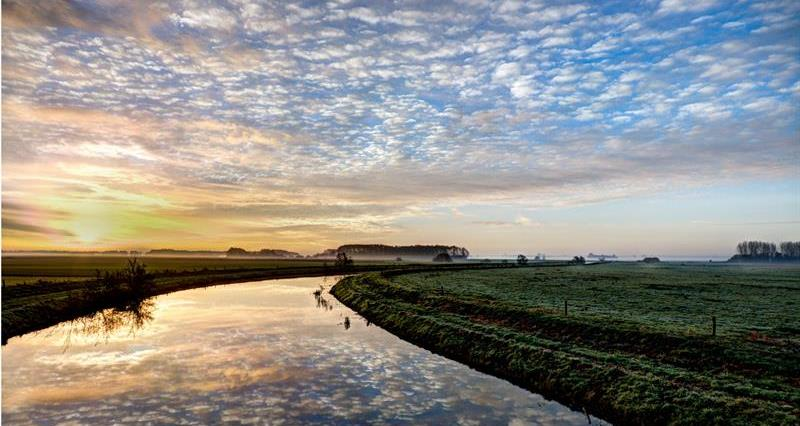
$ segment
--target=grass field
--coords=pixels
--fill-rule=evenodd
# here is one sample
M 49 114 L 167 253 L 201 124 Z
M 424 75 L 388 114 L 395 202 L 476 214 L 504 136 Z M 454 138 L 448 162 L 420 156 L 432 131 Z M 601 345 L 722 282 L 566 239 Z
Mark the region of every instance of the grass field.
M 656 265 L 615 263 L 603 265 L 400 274 L 368 274 L 343 280 L 331 290 L 339 300 L 362 314 L 365 318 L 415 343 L 488 372 L 502 376 L 532 390 L 621 424 L 799 424 L 800 408 L 800 266 L 677 264 L 664 263 Z M 712 316 L 717 317 L 717 336 L 712 336 Z M 569 308 L 564 315 L 564 300 Z
M 73 255 L 51 256 L 33 255 L 11 256 L 4 255 L 2 259 L 2 275 L 7 285 L 35 282 L 39 280 L 48 281 L 62 281 L 83 280 L 96 277 L 96 271 L 115 271 L 123 268 L 127 260 L 125 256 L 91 255 Z M 306 267 L 320 267 L 326 264 L 333 265 L 333 260 L 305 259 L 264 259 L 197 257 L 174 257 L 147 256 L 140 258 L 151 273 L 176 272 L 225 271 L 248 269 L 268 269 Z M 374 261 L 358 261 L 360 265 L 382 263 Z
M 523 309 L 543 309 L 561 313 L 566 299 L 570 316 L 588 321 L 624 321 L 662 331 L 695 334 L 711 334 L 712 316 L 717 317 L 717 333 L 723 335 L 757 332 L 772 336 L 793 339 L 800 337 L 800 266 L 726 265 L 689 264 L 685 266 L 664 263 L 660 265 L 628 264 L 610 264 L 599 266 L 546 269 L 513 269 L 498 271 L 472 271 L 401 275 L 393 281 L 411 290 L 430 294 L 445 286 L 449 293 L 463 300 L 490 301 Z

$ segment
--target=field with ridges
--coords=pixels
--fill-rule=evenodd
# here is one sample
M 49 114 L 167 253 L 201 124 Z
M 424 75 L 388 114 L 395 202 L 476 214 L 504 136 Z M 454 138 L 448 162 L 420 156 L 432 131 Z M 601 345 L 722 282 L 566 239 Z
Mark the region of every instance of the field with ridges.
M 331 290 L 336 297 L 369 320 L 416 344 L 512 381 L 531 390 L 621 424 L 798 424 L 800 413 L 800 266 L 738 265 L 617 263 L 613 264 L 541 268 L 513 268 L 496 270 L 369 274 L 344 279 Z M 716 336 L 712 336 L 712 316 L 717 318 Z

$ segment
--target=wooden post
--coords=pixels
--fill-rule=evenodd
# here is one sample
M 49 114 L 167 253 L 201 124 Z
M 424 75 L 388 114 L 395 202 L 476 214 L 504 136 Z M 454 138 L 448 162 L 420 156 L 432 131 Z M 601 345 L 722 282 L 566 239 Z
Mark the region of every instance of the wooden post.
M 564 302 L 564 315 L 567 316 L 568 314 L 568 307 L 567 303 L 568 303 L 566 299 Z
M 716 316 L 712 316 L 712 336 L 716 336 Z

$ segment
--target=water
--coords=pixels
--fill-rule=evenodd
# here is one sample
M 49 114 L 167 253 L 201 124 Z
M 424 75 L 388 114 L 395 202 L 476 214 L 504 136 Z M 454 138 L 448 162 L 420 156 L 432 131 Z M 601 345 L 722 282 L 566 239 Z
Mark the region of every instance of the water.
M 238 424 L 357 423 L 406 424 L 587 424 L 587 416 L 503 381 L 416 347 L 363 320 L 324 291 L 318 297 L 312 293 L 322 285 L 327 288 L 334 282 L 319 277 L 249 283 L 185 291 L 162 296 L 120 316 L 110 311 L 83 322 L 64 323 L 38 333 L 11 339 L 2 351 L 2 415 L 5 424 L 86 424 L 137 423 L 200 424 L 221 423 Z

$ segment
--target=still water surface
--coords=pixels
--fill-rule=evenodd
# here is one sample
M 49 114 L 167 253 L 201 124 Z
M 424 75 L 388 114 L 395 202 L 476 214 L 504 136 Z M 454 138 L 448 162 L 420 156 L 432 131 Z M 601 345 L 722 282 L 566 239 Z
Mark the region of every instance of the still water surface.
M 333 279 L 302 278 L 249 283 L 185 291 L 158 297 L 134 313 L 99 315 L 90 320 L 63 324 L 38 333 L 12 339 L 2 350 L 2 396 L 3 424 L 100 424 L 127 423 L 212 424 L 382 423 L 387 424 L 587 424 L 587 416 L 505 382 L 410 344 L 369 323 L 324 292 L 315 296 L 314 290 L 334 284 Z

